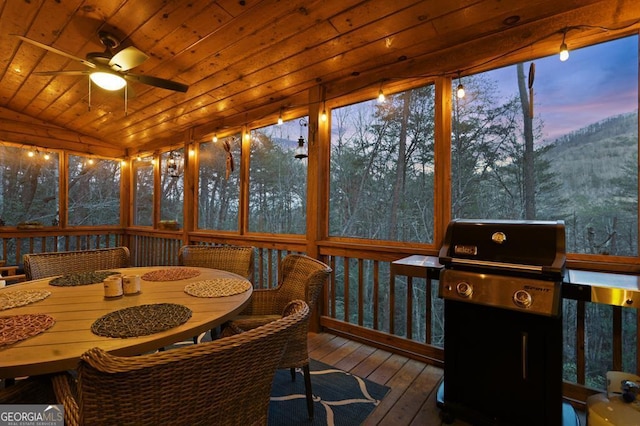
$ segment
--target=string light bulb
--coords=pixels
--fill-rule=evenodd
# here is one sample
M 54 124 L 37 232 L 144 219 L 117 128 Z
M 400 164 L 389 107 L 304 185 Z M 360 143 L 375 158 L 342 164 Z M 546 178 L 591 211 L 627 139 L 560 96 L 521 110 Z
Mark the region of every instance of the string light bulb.
M 326 104 L 323 103 L 323 109 L 320 118 L 322 122 L 326 122 L 328 117 L 327 115 L 326 108 Z
M 279 115 L 277 122 L 278 125 L 282 125 L 283 124 L 282 109 L 281 107 Z
M 460 72 L 459 71 L 457 76 L 458 80 L 458 84 L 456 90 L 456 95 L 458 99 L 460 99 L 464 98 L 466 93 L 465 90 L 464 85 L 462 84 Z
M 214 134 L 213 139 L 212 137 L 212 141 L 215 143 L 219 141 L 218 140 L 217 134 Z
M 559 57 L 560 61 L 566 61 L 569 57 L 569 52 L 566 43 L 562 43 L 560 49 L 559 53 Z
M 564 62 L 565 61 L 569 58 L 569 53 L 568 48 L 565 41 L 566 37 L 567 30 L 566 28 L 563 32 L 563 36 L 561 46 L 560 44 L 559 57 L 560 61 Z
M 383 88 L 380 88 L 377 99 L 378 101 L 378 103 L 384 103 L 386 98 L 382 89 Z
M 50 155 L 48 152 L 44 154 L 44 158 L 45 160 L 49 160 L 50 159 Z

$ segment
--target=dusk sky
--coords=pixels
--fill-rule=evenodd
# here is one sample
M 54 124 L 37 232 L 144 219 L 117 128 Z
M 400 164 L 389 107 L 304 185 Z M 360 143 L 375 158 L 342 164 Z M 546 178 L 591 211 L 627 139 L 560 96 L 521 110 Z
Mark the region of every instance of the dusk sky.
M 550 141 L 569 132 L 574 131 L 605 118 L 637 110 L 638 101 L 638 37 L 632 36 L 570 52 L 570 58 L 562 63 L 557 55 L 535 60 L 534 102 L 534 111 L 536 118 L 540 118 L 544 121 L 543 140 Z M 517 93 L 516 78 L 516 67 L 512 66 L 486 73 L 492 78 L 502 83 L 503 94 L 512 96 Z M 529 61 L 525 65 L 525 73 L 529 68 Z M 570 32 L 567 39 L 570 49 Z M 507 81 L 511 87 L 507 90 Z
M 534 99 L 534 114 L 538 124 L 542 121 L 542 138 L 538 142 L 551 142 L 559 137 L 610 117 L 636 111 L 638 107 L 638 36 L 631 36 L 571 51 L 571 31 L 566 38 L 571 54 L 566 62 L 560 61 L 558 54 L 535 60 Z M 504 102 L 518 95 L 516 65 L 485 72 L 487 79 L 495 81 L 499 91 L 498 95 Z M 299 132 L 295 130 L 298 125 L 295 119 L 286 131 L 280 128 L 283 137 L 297 137 Z M 377 101 L 375 99 L 347 107 L 352 108 L 360 107 L 367 110 L 372 114 Z M 333 127 L 332 132 L 333 137 L 337 137 L 338 129 Z M 452 82 L 453 91 L 459 82 L 455 78 Z M 526 62 L 524 69 L 528 73 L 530 62 Z M 338 124 L 334 116 L 333 126 Z

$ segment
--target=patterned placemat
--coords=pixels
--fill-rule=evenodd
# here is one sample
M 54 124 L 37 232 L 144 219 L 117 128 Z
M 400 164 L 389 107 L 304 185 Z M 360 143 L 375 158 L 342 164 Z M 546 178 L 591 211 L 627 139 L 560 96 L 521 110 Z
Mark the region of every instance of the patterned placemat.
M 146 281 L 174 281 L 196 277 L 196 276 L 200 275 L 200 271 L 196 269 L 186 268 L 169 268 L 167 269 L 161 269 L 148 272 L 142 275 L 141 278 Z
M 17 290 L 13 291 L 8 291 L 0 292 L 0 310 L 4 310 L 25 305 L 42 300 L 48 297 L 51 293 L 46 290 Z
M 94 334 L 107 337 L 117 337 L 122 338 L 143 336 L 167 330 L 180 325 L 188 321 L 192 314 L 190 309 L 182 305 L 167 303 L 151 304 L 135 306 L 126 308 L 112 312 L 101 317 L 92 324 L 91 329 Z
M 42 314 L 24 314 L 22 315 L 17 315 L 0 317 L 0 347 L 12 344 L 36 335 L 46 330 L 55 324 L 54 318 L 48 315 Z
M 55 286 L 76 286 L 100 283 L 108 276 L 120 273 L 119 272 L 111 271 L 97 271 L 95 272 L 84 272 L 70 273 L 54 279 L 49 282 L 50 285 Z
M 215 278 L 217 279 L 212 279 L 194 282 L 185 286 L 184 291 L 191 296 L 207 298 L 230 296 L 248 291 L 251 287 L 251 283 L 247 281 L 234 278 Z

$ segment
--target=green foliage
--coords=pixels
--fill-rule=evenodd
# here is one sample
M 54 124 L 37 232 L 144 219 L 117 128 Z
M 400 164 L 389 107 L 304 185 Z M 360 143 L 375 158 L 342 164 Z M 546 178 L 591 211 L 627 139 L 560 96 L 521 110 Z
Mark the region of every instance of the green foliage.
M 603 120 L 560 138 L 546 148 L 543 157 L 557 173 L 561 193 L 565 195 L 560 209 L 556 208 L 556 217 L 565 219 L 567 226 L 567 250 L 576 253 L 605 254 L 624 256 L 634 256 L 638 254 L 637 239 L 637 195 L 638 191 L 637 170 L 638 118 L 637 111 Z

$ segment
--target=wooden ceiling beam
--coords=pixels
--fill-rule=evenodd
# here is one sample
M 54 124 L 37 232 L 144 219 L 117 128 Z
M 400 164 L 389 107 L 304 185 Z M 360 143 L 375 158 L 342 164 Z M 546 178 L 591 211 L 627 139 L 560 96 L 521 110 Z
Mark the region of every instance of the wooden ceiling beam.
M 30 146 L 34 146 L 51 149 L 63 149 L 75 152 L 81 152 L 108 157 L 124 157 L 126 153 L 123 149 L 116 147 L 112 144 L 104 141 L 47 123 L 2 107 L 0 107 L 0 141 Z

